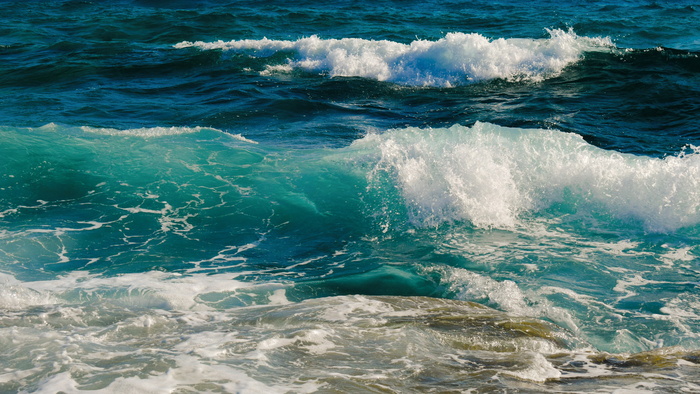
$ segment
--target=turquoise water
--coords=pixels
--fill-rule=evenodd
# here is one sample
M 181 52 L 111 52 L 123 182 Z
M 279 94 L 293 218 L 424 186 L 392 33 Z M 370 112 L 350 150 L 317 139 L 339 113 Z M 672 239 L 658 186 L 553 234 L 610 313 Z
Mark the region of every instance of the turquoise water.
M 556 2 L 340 2 L 330 6 L 311 2 L 31 2 L 2 2 L 0 82 L 0 392 L 690 392 L 700 389 L 700 266 L 700 78 L 700 4 L 690 2 L 609 1 L 580 4 Z

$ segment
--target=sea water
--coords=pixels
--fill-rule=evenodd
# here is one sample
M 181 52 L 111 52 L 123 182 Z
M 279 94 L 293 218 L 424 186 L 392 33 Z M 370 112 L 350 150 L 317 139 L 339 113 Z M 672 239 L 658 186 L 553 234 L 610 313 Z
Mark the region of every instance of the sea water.
M 390 1 L 292 2 L 286 1 L 37 1 L 0 3 L 0 384 L 0 392 L 236 392 L 695 392 L 700 388 L 700 3 L 689 1 Z

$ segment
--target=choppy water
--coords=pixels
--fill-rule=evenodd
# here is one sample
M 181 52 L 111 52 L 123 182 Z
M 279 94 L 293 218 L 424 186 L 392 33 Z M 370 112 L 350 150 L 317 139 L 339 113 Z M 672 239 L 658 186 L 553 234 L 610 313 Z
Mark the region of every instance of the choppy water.
M 0 4 L 0 392 L 691 392 L 700 390 L 700 181 L 700 4 L 689 1 L 618 1 L 581 3 L 539 2 L 283 2 L 37 1 Z

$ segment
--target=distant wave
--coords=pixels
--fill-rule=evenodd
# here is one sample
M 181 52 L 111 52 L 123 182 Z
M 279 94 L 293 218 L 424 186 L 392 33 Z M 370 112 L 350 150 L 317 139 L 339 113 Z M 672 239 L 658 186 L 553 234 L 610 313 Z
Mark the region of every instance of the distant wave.
M 446 87 L 495 79 L 536 81 L 559 74 L 566 66 L 576 62 L 587 51 L 606 50 L 614 45 L 609 38 L 580 37 L 571 30 L 549 29 L 550 38 L 545 39 L 501 38 L 493 40 L 476 33 L 450 33 L 438 41 L 417 40 L 407 44 L 384 40 L 377 41 L 356 38 L 324 39 L 314 36 L 291 41 L 263 39 L 208 42 L 179 42 L 174 48 L 194 47 L 205 50 L 215 49 L 244 52 L 256 57 L 266 57 L 281 51 L 293 52 L 286 64 L 268 65 L 264 72 L 284 72 L 296 69 L 325 73 L 333 77 L 360 77 L 414 86 L 433 86 Z

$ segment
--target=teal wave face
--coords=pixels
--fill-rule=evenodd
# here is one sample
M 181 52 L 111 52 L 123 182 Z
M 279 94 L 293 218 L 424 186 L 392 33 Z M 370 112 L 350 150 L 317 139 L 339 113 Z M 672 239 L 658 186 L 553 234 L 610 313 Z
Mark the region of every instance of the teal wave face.
M 162 128 L 120 131 L 105 129 L 76 129 L 48 126 L 38 129 L 3 129 L 3 153 L 10 159 L 3 163 L 2 221 L 7 229 L 3 251 L 13 265 L 26 268 L 28 275 L 84 269 L 119 273 L 162 269 L 179 271 L 216 270 L 252 265 L 260 269 L 288 265 L 289 260 L 303 259 L 316 251 L 341 249 L 347 241 L 364 233 L 358 195 L 364 181 L 355 174 L 337 170 L 319 153 L 292 153 L 262 147 L 249 140 L 210 129 Z

